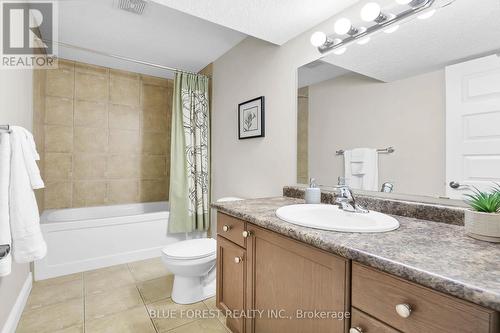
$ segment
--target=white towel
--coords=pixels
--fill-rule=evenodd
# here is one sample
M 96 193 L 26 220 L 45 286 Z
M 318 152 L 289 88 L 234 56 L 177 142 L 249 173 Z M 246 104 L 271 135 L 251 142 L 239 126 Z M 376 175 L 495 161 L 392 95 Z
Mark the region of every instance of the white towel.
M 31 134 L 24 129 L 19 127 L 13 126 L 10 134 L 11 148 L 10 179 L 9 195 L 10 217 L 10 223 L 12 238 L 12 253 L 15 260 L 20 263 L 29 262 L 43 258 L 46 254 L 47 248 L 40 229 L 40 220 L 38 208 L 33 189 L 43 187 L 43 182 L 39 176 L 40 174 L 35 161 L 38 157 Z
M 8 133 L 0 133 L 0 245 L 11 245 L 11 235 L 9 213 L 9 189 L 10 167 L 10 137 Z M 0 277 L 3 276 L 9 275 L 11 271 L 11 262 L 12 260 L 10 252 L 7 256 L 0 260 Z
M 344 153 L 344 160 L 346 184 L 355 189 L 378 191 L 378 154 L 376 149 L 364 148 L 358 148 L 351 150 L 346 150 Z

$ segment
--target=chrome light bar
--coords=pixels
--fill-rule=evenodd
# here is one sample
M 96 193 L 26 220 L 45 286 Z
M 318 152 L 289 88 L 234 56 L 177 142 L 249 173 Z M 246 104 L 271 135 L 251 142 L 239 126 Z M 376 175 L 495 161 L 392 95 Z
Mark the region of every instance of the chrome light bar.
M 343 39 L 327 37 L 322 45 L 317 47 L 320 53 L 324 54 L 330 51 L 341 49 L 345 49 L 349 45 L 355 42 L 358 42 L 380 31 L 388 29 L 392 26 L 403 23 L 418 14 L 430 9 L 437 0 L 413 0 L 408 5 L 410 8 L 398 14 L 390 14 L 388 15 L 382 14 L 374 20 L 375 24 L 365 29 L 359 29 L 359 33 L 353 35 L 349 35 Z

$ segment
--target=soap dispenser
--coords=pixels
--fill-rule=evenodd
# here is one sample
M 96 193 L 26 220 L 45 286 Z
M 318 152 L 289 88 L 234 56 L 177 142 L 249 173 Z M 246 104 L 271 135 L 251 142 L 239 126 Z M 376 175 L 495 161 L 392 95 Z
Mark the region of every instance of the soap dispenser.
M 310 180 L 309 187 L 305 189 L 305 200 L 306 204 L 320 204 L 321 202 L 321 190 L 317 186 L 314 178 L 310 178 Z

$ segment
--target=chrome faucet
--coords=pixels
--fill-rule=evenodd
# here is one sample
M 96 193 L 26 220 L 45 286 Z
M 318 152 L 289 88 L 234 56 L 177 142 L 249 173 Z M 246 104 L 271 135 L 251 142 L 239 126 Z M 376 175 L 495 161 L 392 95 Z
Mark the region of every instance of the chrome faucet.
M 353 193 L 350 187 L 346 185 L 342 185 L 335 187 L 339 190 L 339 194 L 335 200 L 335 204 L 342 210 L 347 212 L 358 213 L 367 213 L 370 211 L 357 204 Z

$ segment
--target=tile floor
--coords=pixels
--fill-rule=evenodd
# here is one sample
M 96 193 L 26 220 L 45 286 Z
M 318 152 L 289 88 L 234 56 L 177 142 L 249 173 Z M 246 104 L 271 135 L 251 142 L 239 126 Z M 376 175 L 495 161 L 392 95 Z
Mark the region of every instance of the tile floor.
M 150 333 L 193 333 L 197 332 L 212 333 L 226 333 L 230 332 L 225 326 L 223 317 L 213 316 L 216 310 L 214 298 L 190 305 L 177 305 L 170 299 L 173 277 L 166 269 L 160 258 L 146 260 L 35 282 L 16 332 L 21 333 Z M 169 314 L 175 314 L 178 318 L 167 318 Z M 203 313 L 209 313 L 208 318 L 201 318 Z M 191 310 L 202 310 L 196 312 Z

